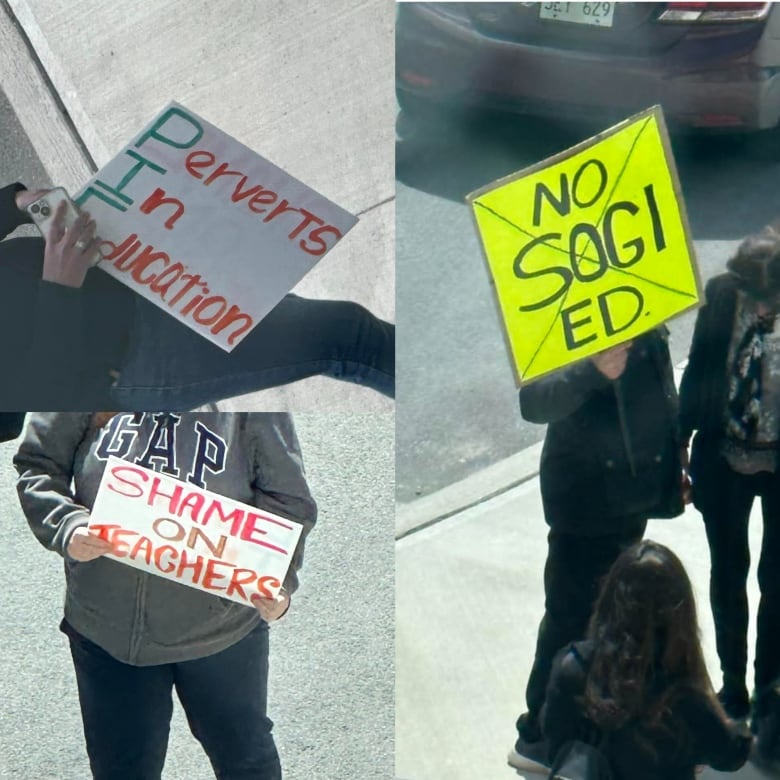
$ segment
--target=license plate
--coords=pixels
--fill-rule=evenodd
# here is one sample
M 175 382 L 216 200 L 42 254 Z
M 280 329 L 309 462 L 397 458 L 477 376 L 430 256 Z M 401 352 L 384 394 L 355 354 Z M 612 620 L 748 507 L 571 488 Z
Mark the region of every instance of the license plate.
M 540 19 L 552 20 L 606 27 L 612 27 L 615 2 L 547 2 L 541 4 L 540 13 Z

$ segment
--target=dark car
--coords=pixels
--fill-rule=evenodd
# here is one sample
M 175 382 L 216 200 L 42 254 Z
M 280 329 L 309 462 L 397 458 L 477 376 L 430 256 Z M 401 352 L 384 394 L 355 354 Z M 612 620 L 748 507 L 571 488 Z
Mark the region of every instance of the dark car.
M 734 2 L 722 3 L 688 2 L 423 3 L 399 3 L 396 32 L 396 84 L 398 101 L 407 120 L 414 122 L 433 117 L 444 108 L 460 110 L 489 109 L 560 119 L 596 119 L 602 127 L 653 105 L 661 104 L 670 127 L 705 128 L 751 131 L 775 129 L 780 121 L 780 10 L 774 3 Z M 774 133 L 761 135 L 775 143 Z

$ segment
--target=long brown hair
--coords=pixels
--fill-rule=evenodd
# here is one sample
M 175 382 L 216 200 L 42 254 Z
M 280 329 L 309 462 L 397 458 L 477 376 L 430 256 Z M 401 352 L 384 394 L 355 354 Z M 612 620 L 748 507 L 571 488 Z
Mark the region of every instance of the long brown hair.
M 683 690 L 696 689 L 716 701 L 701 650 L 695 602 L 690 581 L 679 558 L 665 546 L 646 539 L 623 552 L 613 565 L 603 583 L 588 629 L 588 638 L 594 642 L 594 654 L 588 673 L 583 700 L 585 711 L 590 720 L 605 729 L 620 728 L 630 721 L 652 728 L 660 725 L 673 702 Z

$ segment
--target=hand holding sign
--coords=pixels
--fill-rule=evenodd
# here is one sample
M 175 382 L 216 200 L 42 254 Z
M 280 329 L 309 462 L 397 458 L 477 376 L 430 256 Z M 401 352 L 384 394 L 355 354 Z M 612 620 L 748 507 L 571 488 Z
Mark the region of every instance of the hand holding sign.
M 251 597 L 252 603 L 258 611 L 265 622 L 268 623 L 274 622 L 284 616 L 288 610 L 290 605 L 290 596 L 282 587 L 274 598 L 264 598 L 258 594 Z
M 625 369 L 629 352 L 633 342 L 629 341 L 615 347 L 606 350 L 593 356 L 591 359 L 600 373 L 610 380 L 614 380 L 620 377 L 623 373 Z
M 85 527 L 80 527 L 75 530 L 72 535 L 67 547 L 67 555 L 74 560 L 81 562 L 87 562 L 95 559 L 103 555 L 114 551 L 113 545 L 100 537 L 97 531 L 90 531 Z

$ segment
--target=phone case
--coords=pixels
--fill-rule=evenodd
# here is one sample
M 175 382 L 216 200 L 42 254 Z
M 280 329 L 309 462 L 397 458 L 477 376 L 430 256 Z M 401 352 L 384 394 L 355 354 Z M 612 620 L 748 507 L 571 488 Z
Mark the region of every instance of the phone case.
M 26 210 L 37 226 L 44 237 L 47 238 L 51 223 L 61 202 L 66 202 L 64 225 L 66 229 L 74 223 L 79 214 L 78 209 L 68 195 L 64 188 L 55 188 L 39 199 L 27 206 Z

